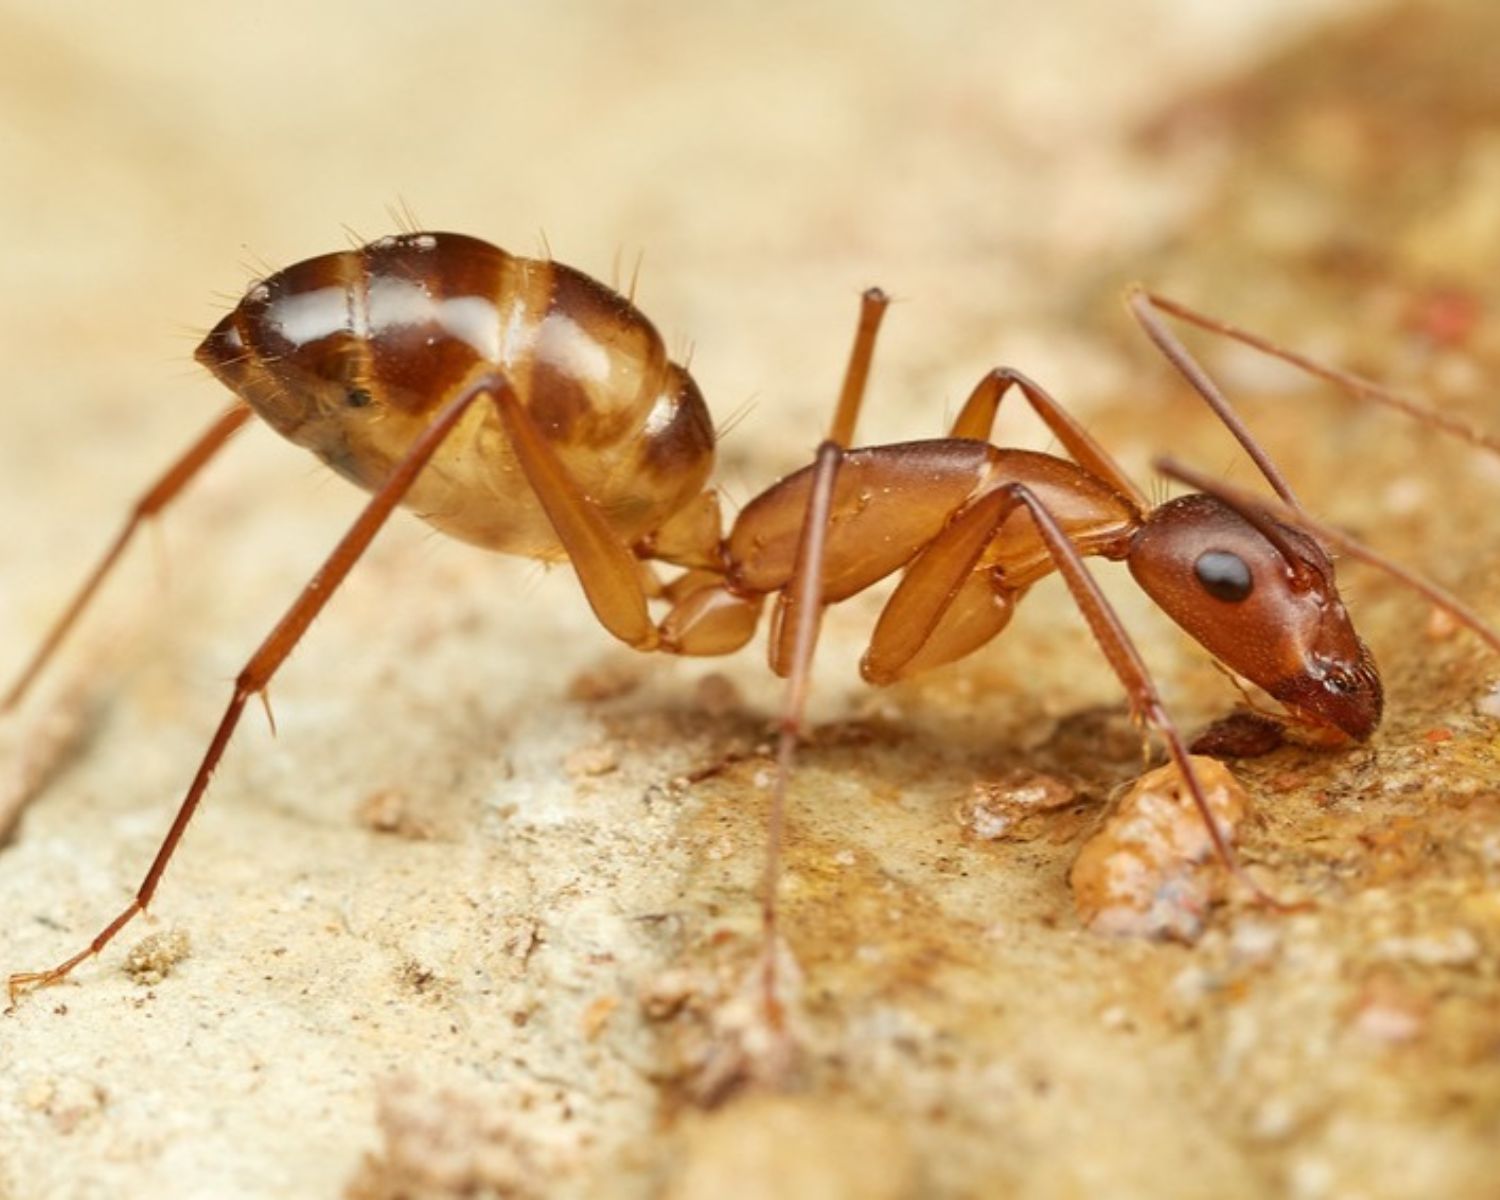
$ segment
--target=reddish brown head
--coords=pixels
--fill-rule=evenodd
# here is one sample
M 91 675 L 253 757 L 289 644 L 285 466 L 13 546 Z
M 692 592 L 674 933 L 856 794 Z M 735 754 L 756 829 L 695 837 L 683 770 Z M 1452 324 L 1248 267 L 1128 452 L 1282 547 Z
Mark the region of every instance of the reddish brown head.
M 1155 510 L 1135 535 L 1127 562 L 1140 585 L 1168 615 L 1227 667 L 1261 687 L 1301 719 L 1359 741 L 1367 739 L 1380 722 L 1384 695 L 1373 656 L 1354 630 L 1336 587 L 1333 565 L 1319 544 L 1302 531 L 1255 514 L 1246 515 L 1211 495 L 1195 494 L 1174 499 Z

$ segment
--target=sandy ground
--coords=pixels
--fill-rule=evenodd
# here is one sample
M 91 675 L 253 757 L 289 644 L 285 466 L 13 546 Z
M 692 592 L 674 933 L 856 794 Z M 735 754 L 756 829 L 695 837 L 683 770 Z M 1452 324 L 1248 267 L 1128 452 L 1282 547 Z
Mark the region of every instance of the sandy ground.
M 404 518 L 387 531 L 273 688 L 278 737 L 252 712 L 154 906 L 98 961 L 0 1018 L 0 1195 L 19 1197 L 555 1196 L 1489 1197 L 1500 1164 L 1500 821 L 1494 720 L 1480 710 L 1500 667 L 1385 579 L 1350 570 L 1346 593 L 1386 671 L 1388 720 L 1370 745 L 1335 755 L 1291 749 L 1236 767 L 1256 810 L 1241 837 L 1256 874 L 1317 907 L 1284 917 L 1235 899 L 1193 945 L 1097 937 L 1079 925 L 1068 866 L 1141 760 L 1118 691 L 1056 583 L 1041 587 L 1003 641 L 961 666 L 881 694 L 860 687 L 853 669 L 879 597 L 858 598 L 830 617 L 790 816 L 786 912 L 801 1063 L 784 1090 L 735 1086 L 742 983 L 755 956 L 769 724 L 780 697 L 757 649 L 712 664 L 641 660 L 609 645 L 568 576 L 451 545 Z M 722 427 L 720 482 L 734 504 L 806 459 L 828 415 L 861 286 L 895 292 L 863 431 L 871 442 L 936 434 L 986 367 L 1014 363 L 1054 387 L 1141 476 L 1162 448 L 1249 482 L 1249 470 L 1128 326 L 1116 297 L 1135 278 L 1431 397 L 1497 429 L 1500 95 L 1489 53 L 1500 26 L 1485 5 L 1079 0 L 1047 15 L 1016 3 L 721 6 L 694 13 L 662 5 L 448 6 L 140 4 L 82 15 L 20 3 L 0 4 L 0 344 L 5 345 L 0 456 L 0 675 L 16 669 L 131 498 L 224 400 L 188 359 L 193 341 L 257 272 L 391 229 L 390 205 L 532 254 L 542 247 L 609 282 L 644 254 L 640 301 L 692 367 Z M 357 509 L 357 495 L 257 428 L 146 538 L 39 694 L 0 725 L 0 803 L 20 819 L 0 860 L 0 971 L 41 967 L 76 949 L 125 901 L 156 845 L 242 661 Z M 1500 614 L 1496 463 L 1228 350 L 1212 357 L 1313 507 Z M 1234 703 L 1229 685 L 1112 570 L 1101 571 L 1185 725 L 1200 725 Z M 1065 803 L 996 837 L 974 805 L 1020 771 L 1064 788 Z M 1045 446 L 1028 418 L 1006 417 L 1006 438 Z

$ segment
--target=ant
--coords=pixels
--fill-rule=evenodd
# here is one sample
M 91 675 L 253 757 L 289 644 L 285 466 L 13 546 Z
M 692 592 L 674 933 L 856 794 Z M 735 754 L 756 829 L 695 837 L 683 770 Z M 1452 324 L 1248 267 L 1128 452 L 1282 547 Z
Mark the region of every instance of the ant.
M 373 496 L 339 543 L 244 667 L 199 768 L 134 898 L 85 948 L 48 970 L 10 975 L 10 997 L 61 981 L 148 906 L 250 698 L 264 695 L 271 679 L 393 511 L 405 504 L 442 532 L 495 551 L 572 563 L 591 608 L 608 633 L 635 649 L 696 656 L 730 654 L 750 641 L 771 596 L 770 666 L 789 681 L 781 721 L 763 888 L 763 1004 L 774 1029 L 782 1025 L 776 982 L 777 892 L 786 793 L 822 611 L 899 571 L 902 577 L 882 610 L 860 668 L 878 686 L 965 657 L 1002 632 L 1034 582 L 1057 570 L 1125 691 L 1134 721 L 1156 732 L 1191 793 L 1221 861 L 1263 902 L 1281 906 L 1245 874 L 1213 817 L 1184 742 L 1134 644 L 1082 561 L 1089 555 L 1124 562 L 1145 592 L 1232 674 L 1256 684 L 1286 709 L 1277 720 L 1326 745 L 1365 741 L 1378 725 L 1384 702 L 1379 672 L 1338 595 L 1329 547 L 1387 570 L 1500 651 L 1500 637 L 1460 602 L 1307 514 L 1276 467 L 1164 319 L 1171 316 L 1240 342 L 1493 451 L 1500 444 L 1444 415 L 1137 287 L 1126 305 L 1149 337 L 1243 446 L 1279 499 L 1219 484 L 1167 458 L 1156 469 L 1198 490 L 1154 506 L 1114 460 L 1037 382 L 1005 367 L 980 380 L 945 438 L 852 448 L 886 295 L 867 290 L 835 415 L 813 463 L 753 497 L 725 533 L 711 475 L 716 435 L 699 389 L 634 303 L 579 271 L 556 262 L 517 257 L 467 235 L 414 232 L 299 262 L 255 284 L 199 345 L 195 356 L 237 399 L 139 499 L 122 530 L 4 699 L 0 711 L 17 705 L 141 525 L 164 509 L 254 414 Z M 989 440 L 1002 400 L 1014 390 L 1031 405 L 1069 457 L 998 446 Z M 682 569 L 661 585 L 652 565 Z

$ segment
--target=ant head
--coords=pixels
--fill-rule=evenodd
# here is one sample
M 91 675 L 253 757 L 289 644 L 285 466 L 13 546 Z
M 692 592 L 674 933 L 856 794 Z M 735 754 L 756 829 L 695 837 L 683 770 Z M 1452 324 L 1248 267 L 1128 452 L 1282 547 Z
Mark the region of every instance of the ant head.
M 1242 511 L 1213 496 L 1193 493 L 1167 502 L 1151 513 L 1132 541 L 1128 561 L 1137 582 L 1172 619 L 1231 670 L 1255 683 L 1287 707 L 1297 719 L 1364 741 L 1380 722 L 1384 695 L 1374 659 L 1354 630 L 1336 587 L 1332 563 L 1320 545 L 1304 532 L 1251 511 Z

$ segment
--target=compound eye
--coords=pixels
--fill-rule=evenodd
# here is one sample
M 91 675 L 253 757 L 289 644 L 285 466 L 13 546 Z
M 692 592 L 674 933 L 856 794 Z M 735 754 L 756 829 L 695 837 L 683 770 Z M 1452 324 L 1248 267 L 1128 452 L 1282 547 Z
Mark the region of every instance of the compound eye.
M 1204 590 L 1218 600 L 1235 603 L 1245 600 L 1253 591 L 1253 578 L 1249 567 L 1241 557 L 1229 551 L 1211 550 L 1200 555 L 1194 563 L 1194 573 Z
M 1345 695 L 1353 694 L 1358 688 L 1358 682 L 1352 674 L 1341 668 L 1330 668 L 1324 676 L 1325 687 L 1336 694 Z

